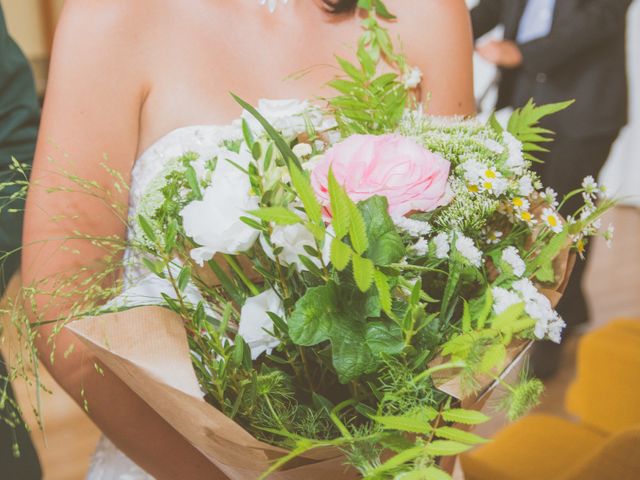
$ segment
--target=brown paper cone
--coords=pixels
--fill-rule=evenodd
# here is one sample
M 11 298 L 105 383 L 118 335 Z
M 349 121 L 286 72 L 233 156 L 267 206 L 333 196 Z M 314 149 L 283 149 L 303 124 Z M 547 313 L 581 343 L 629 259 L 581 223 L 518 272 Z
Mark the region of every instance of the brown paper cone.
M 79 320 L 67 327 L 79 337 L 104 365 L 121 379 L 171 425 L 233 480 L 253 480 L 269 468 L 271 462 L 285 454 L 286 450 L 258 441 L 240 426 L 204 400 L 193 369 L 186 335 L 181 318 L 169 310 L 158 307 L 143 307 L 125 311 Z M 348 472 L 343 455 L 336 448 L 313 451 L 292 462 L 282 472 L 275 474 L 270 478 L 281 480 L 307 479 L 318 480 L 332 476 L 346 479 L 357 478 L 353 472 Z

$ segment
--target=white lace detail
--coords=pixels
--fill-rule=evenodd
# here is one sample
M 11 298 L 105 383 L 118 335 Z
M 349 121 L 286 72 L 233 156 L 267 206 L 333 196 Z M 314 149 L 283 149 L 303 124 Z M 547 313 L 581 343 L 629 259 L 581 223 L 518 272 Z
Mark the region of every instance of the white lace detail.
M 240 138 L 241 130 L 236 126 L 189 126 L 172 131 L 157 141 L 139 157 L 133 168 L 131 181 L 129 218 L 135 218 L 143 195 L 150 183 L 163 172 L 168 162 L 191 152 L 195 153 L 206 159 L 214 157 L 222 140 L 227 139 Z M 124 272 L 125 284 L 123 293 L 114 301 L 131 306 L 147 304 L 161 297 L 161 293 L 172 291 L 171 284 L 145 271 L 133 252 L 127 251 Z M 99 442 L 86 478 L 90 480 L 153 480 L 153 478 L 116 448 L 107 438 L 103 437 Z M 129 235 L 134 234 L 130 228 Z

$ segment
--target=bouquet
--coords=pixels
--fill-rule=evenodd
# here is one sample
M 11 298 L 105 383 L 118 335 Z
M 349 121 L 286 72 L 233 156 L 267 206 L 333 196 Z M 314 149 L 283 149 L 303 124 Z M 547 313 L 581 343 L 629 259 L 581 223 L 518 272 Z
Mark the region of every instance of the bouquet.
M 505 129 L 495 120 L 433 118 L 423 112 L 410 92 L 420 81 L 420 72 L 409 67 L 375 16 L 391 16 L 380 2 L 360 2 L 369 11 L 355 64 L 339 58 L 344 75 L 329 84 L 339 93 L 321 106 L 295 101 L 261 101 L 257 109 L 236 97 L 245 113 L 232 127 L 220 130 L 212 154 L 191 153 L 175 158 L 140 193 L 127 244 L 125 286 L 99 313 L 69 325 L 96 353 L 98 358 L 232 478 L 299 478 L 436 479 L 450 478 L 441 459 L 457 455 L 486 440 L 470 432 L 469 427 L 489 420 L 474 403 L 493 383 L 505 383 L 501 374 L 529 341 L 548 339 L 559 343 L 564 323 L 554 309 L 571 269 L 571 251 L 583 252 L 586 239 L 597 233 L 599 218 L 611 203 L 591 178 L 559 203 L 553 190 L 544 188 L 530 166 L 552 133 L 538 126 L 542 118 L 567 107 L 569 103 L 537 106 L 532 102 L 514 113 Z M 535 404 L 542 389 L 540 381 L 523 376 L 517 385 L 508 385 L 502 403 L 510 418 L 517 418 Z M 575 194 L 584 196 L 584 205 L 565 221 L 558 212 L 564 201 Z M 377 74 L 381 58 L 397 68 L 398 73 Z

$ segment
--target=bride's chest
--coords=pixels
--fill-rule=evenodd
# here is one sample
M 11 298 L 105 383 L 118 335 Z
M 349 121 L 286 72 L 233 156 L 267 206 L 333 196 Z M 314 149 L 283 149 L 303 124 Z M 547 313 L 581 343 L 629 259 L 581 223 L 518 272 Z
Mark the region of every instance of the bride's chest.
M 338 74 L 336 55 L 355 61 L 355 47 L 360 32 L 358 28 L 343 27 L 332 30 L 296 29 L 288 35 L 268 35 L 263 31 L 239 28 L 230 28 L 214 37 L 183 35 L 156 52 L 150 67 L 151 87 L 141 113 L 140 150 L 165 133 L 179 127 L 197 124 L 227 124 L 239 117 L 241 109 L 231 96 L 232 92 L 254 105 L 260 98 L 286 99 L 293 98 L 311 100 L 332 95 L 332 90 L 325 85 Z

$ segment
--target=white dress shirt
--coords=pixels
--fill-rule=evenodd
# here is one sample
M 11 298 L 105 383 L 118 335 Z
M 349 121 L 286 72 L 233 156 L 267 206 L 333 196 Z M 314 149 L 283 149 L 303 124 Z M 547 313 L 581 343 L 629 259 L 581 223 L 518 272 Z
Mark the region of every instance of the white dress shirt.
M 548 36 L 552 30 L 556 0 L 528 0 L 527 4 L 520 22 L 517 37 L 517 43 L 525 43 Z

